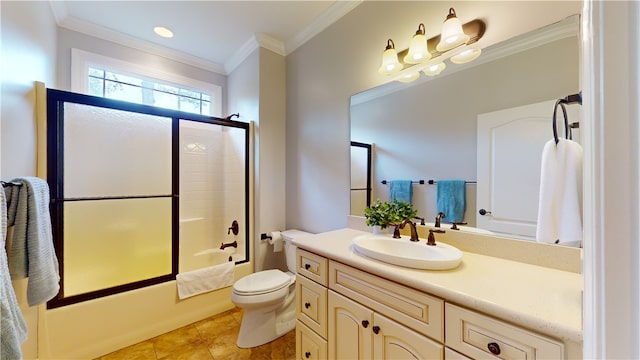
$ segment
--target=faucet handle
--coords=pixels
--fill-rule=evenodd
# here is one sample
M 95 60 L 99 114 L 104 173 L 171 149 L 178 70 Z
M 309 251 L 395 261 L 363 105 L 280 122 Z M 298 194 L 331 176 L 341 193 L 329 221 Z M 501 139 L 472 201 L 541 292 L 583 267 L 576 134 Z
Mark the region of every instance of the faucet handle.
M 447 231 L 443 230 L 439 230 L 429 229 L 429 233 L 428 238 L 426 245 L 433 246 L 437 245 L 436 244 L 434 233 L 444 233 Z
M 454 222 L 453 224 L 452 222 L 452 226 L 451 229 L 454 230 L 459 230 L 458 225 L 467 225 L 467 222 Z

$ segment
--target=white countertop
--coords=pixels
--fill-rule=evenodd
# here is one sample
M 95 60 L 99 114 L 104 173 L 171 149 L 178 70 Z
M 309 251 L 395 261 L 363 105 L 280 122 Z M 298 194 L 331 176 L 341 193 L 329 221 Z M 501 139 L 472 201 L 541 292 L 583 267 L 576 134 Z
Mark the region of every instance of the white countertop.
M 413 288 L 424 291 L 448 301 L 544 334 L 564 340 L 582 343 L 582 298 L 583 282 L 580 274 L 507 260 L 469 252 L 463 252 L 462 263 L 455 269 L 443 271 L 420 270 L 400 267 L 372 259 L 359 254 L 352 248 L 351 241 L 354 237 L 368 233 L 361 231 L 347 228 L 295 239 L 294 244 L 309 251 Z

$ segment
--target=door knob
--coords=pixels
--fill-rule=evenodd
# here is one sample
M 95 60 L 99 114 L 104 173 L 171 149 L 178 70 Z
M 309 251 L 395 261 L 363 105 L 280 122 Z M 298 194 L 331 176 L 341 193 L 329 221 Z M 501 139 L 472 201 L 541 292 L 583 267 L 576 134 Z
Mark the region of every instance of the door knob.
M 480 209 L 479 212 L 479 214 L 483 216 L 487 214 L 492 214 L 492 212 L 490 211 L 488 211 L 484 209 Z
M 308 358 L 306 359 L 310 358 L 311 354 L 311 353 L 307 351 L 306 353 L 305 351 L 305 358 Z
M 367 328 L 369 324 L 369 321 L 367 320 L 363 320 L 362 322 L 362 326 L 365 328 Z
M 375 334 L 378 334 L 380 330 L 381 330 L 379 326 L 375 325 L 377 326 L 373 326 L 372 329 Z
M 310 309 L 308 308 L 312 305 L 308 302 L 304 302 L 306 303 L 304 305 L 306 309 Z

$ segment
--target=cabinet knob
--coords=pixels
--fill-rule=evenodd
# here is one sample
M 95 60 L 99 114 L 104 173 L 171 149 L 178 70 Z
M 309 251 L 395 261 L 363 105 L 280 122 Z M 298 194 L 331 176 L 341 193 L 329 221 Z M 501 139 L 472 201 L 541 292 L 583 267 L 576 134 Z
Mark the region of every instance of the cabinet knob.
M 307 270 L 309 270 L 311 266 L 311 265 L 307 263 L 307 264 L 304 265 L 304 268 Z
M 367 320 L 363 320 L 362 322 L 362 326 L 365 328 L 367 328 L 369 324 L 369 321 Z
M 308 308 L 312 305 L 308 302 L 304 302 L 306 303 L 304 305 L 306 309 L 310 309 Z
M 489 343 L 487 346 L 490 352 L 495 355 L 499 355 L 501 352 L 501 350 L 498 343 L 492 342 L 493 343 Z
M 377 326 L 373 326 L 372 329 L 375 334 L 378 334 L 380 330 L 380 327 L 376 325 Z
M 308 358 L 306 359 L 310 358 L 311 354 L 311 353 L 307 351 L 306 353 L 305 351 L 305 358 Z

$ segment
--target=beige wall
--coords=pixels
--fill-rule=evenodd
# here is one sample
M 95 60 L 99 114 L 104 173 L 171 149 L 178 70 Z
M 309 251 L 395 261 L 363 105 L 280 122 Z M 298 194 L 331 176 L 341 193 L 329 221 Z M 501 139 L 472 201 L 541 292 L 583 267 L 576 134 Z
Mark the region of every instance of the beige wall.
M 285 97 L 284 80 L 285 57 L 259 47 L 228 76 L 228 108 L 230 113 L 239 113 L 241 121 L 253 121 L 255 125 L 255 168 L 255 225 L 254 229 L 255 267 L 256 271 L 272 268 L 284 268 L 284 258 L 282 253 L 272 253 L 273 247 L 265 241 L 260 240 L 260 234 L 284 229 L 284 208 L 282 200 L 285 196 L 284 172 L 284 125 L 285 121 L 284 108 Z
M 7 180 L 21 176 L 36 176 L 36 94 L 34 82 L 39 81 L 56 85 L 55 67 L 56 61 L 56 26 L 47 2 L 4 2 L 0 3 L 1 21 L 1 53 L 0 130 L 1 134 L 0 145 L 1 158 L 0 179 Z M 28 307 L 26 299 L 26 280 L 18 280 L 13 283 L 19 303 L 28 327 L 28 339 L 23 345 L 23 356 L 27 359 L 36 359 L 37 352 L 38 307 Z

